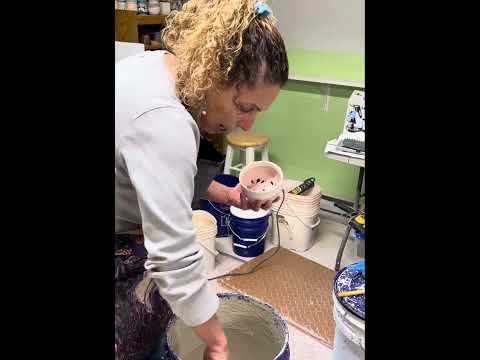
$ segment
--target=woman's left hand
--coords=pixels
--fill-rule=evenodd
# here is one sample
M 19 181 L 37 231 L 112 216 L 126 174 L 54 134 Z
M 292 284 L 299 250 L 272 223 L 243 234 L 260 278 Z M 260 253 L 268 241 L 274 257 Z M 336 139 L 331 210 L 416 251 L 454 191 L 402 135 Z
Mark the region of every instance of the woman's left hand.
M 257 200 L 249 200 L 243 192 L 242 192 L 240 184 L 239 184 L 233 188 L 230 188 L 227 195 L 228 199 L 230 205 L 234 206 L 243 210 L 247 210 L 251 209 L 252 210 L 257 211 L 261 208 L 265 210 L 271 208 L 273 202 L 278 199 L 264 200 L 265 201 Z

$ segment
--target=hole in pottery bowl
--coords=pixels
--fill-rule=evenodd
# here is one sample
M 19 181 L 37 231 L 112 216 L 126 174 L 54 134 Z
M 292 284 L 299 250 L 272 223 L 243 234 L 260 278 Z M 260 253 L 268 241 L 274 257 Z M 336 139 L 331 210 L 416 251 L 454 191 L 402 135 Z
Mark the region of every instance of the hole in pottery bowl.
M 268 165 L 259 166 L 253 167 L 243 175 L 242 179 L 242 183 L 250 190 L 256 192 L 263 192 L 272 190 L 276 188 L 281 178 L 276 168 Z
M 281 168 L 277 165 L 268 161 L 258 161 L 250 164 L 243 168 L 240 174 L 239 178 L 242 190 L 250 200 L 265 200 L 274 199 L 282 189 L 283 175 Z

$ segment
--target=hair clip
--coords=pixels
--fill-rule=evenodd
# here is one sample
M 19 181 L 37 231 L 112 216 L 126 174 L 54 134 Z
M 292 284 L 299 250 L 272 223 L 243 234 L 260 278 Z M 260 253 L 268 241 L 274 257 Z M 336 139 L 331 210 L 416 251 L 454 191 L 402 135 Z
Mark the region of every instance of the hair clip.
M 261 0 L 256 0 L 255 7 L 256 16 L 257 15 L 263 15 L 268 16 L 272 14 L 272 12 L 268 5 L 267 4 L 260 1 Z

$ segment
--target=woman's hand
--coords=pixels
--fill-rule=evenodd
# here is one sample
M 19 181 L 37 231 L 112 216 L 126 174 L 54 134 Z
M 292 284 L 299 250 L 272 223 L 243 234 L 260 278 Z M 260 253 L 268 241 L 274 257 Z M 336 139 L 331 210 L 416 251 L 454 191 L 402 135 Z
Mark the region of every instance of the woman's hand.
M 233 188 L 226 186 L 216 181 L 212 181 L 204 197 L 205 198 L 211 201 L 234 206 L 243 210 L 247 210 L 251 209 L 257 211 L 261 208 L 265 210 L 269 209 L 273 205 L 271 204 L 280 198 L 264 201 L 252 201 L 248 199 L 246 195 L 242 192 L 240 184 L 239 184 Z
M 228 344 L 226 336 L 220 323 L 215 314 L 211 319 L 204 323 L 200 325 L 196 326 L 192 328 L 198 337 L 206 344 L 206 348 L 204 352 L 204 360 L 229 360 L 228 349 Z
M 261 208 L 265 210 L 271 208 L 273 202 L 274 202 L 278 199 L 264 200 L 265 201 L 257 200 L 249 200 L 245 194 L 242 191 L 240 184 L 239 184 L 233 188 L 229 188 L 227 196 L 228 197 L 229 205 L 232 205 L 243 210 L 247 210 L 251 209 L 257 212 Z
M 228 360 L 229 358 L 228 350 L 225 346 L 225 349 L 213 348 L 207 346 L 204 352 L 204 355 L 203 360 Z

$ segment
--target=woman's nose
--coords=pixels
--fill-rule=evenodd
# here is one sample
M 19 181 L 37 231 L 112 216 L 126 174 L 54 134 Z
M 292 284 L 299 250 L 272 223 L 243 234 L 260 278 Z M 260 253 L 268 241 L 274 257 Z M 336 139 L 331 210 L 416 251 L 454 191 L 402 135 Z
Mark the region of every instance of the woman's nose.
M 242 117 L 238 124 L 239 127 L 245 131 L 247 131 L 251 129 L 255 121 L 256 115 L 256 113 L 251 113 L 253 114 L 244 115 L 246 116 Z

